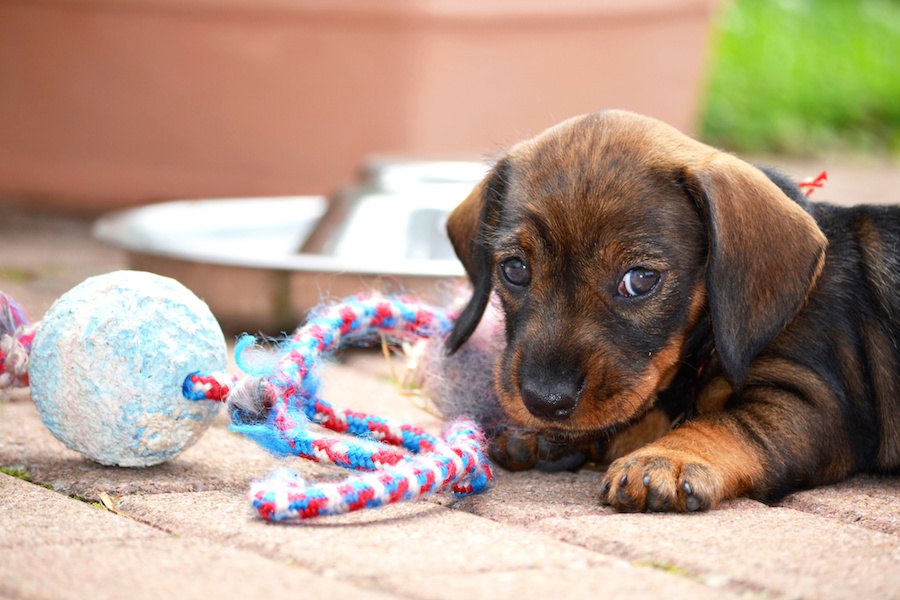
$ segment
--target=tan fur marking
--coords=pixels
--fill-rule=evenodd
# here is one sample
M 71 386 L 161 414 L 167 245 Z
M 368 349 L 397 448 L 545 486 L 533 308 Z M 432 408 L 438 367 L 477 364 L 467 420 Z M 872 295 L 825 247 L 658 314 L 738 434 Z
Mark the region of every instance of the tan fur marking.
M 648 452 L 664 455 L 683 464 L 701 460 L 722 477 L 722 487 L 718 500 L 737 497 L 746 493 L 758 483 L 766 479 L 763 458 L 726 419 L 718 420 L 696 420 L 687 422 L 681 427 L 672 431 L 657 442 L 646 448 Z
M 632 425 L 614 435 L 606 446 L 602 461 L 603 465 L 623 456 L 659 439 L 671 430 L 672 422 L 663 410 L 653 409 L 638 421 Z
M 529 428 L 540 428 L 542 424 L 527 409 L 517 394 L 509 395 L 499 386 L 502 379 L 500 371 L 503 367 L 502 361 L 497 361 L 494 373 L 494 387 L 502 408 L 514 423 Z M 520 389 L 519 368 L 522 358 L 521 351 L 516 350 L 510 360 L 510 368 L 512 372 L 512 387 L 516 390 Z
M 723 375 L 715 378 L 706 385 L 699 394 L 695 408 L 698 414 L 706 414 L 723 410 L 728 399 L 733 393 L 733 389 Z
M 681 335 L 654 356 L 650 363 L 647 376 L 634 389 L 638 397 L 656 399 L 657 392 L 669 385 L 680 367 L 679 363 L 682 355 L 684 338 Z

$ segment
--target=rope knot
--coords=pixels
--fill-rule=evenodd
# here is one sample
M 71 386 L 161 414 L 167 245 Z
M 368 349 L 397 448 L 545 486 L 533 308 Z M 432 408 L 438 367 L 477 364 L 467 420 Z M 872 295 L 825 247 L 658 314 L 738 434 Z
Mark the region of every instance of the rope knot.
M 237 381 L 226 400 L 233 421 L 243 423 L 252 423 L 265 421 L 278 396 L 274 386 L 265 376 L 248 376 Z
M 37 330 L 36 326 L 22 325 L 10 334 L 4 334 L 0 331 L 0 390 L 15 387 L 28 387 L 29 383 L 28 372 L 30 360 L 30 351 Z

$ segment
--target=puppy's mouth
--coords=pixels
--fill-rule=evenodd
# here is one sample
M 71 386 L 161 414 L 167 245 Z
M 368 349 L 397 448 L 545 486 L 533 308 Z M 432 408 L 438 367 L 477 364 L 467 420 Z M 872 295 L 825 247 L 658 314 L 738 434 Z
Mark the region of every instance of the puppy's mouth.
M 581 356 L 565 356 L 560 350 L 554 353 L 565 358 L 549 362 L 535 361 L 519 348 L 504 355 L 495 368 L 495 387 L 502 409 L 517 426 L 544 432 L 557 432 L 567 436 L 612 433 L 645 415 L 655 403 L 659 390 L 670 384 L 678 369 L 681 344 L 673 344 L 668 348 L 655 354 L 653 358 L 624 370 L 617 364 L 599 355 Z
M 652 407 L 655 396 L 644 397 L 632 392 L 623 392 L 599 399 L 590 395 L 583 389 L 574 406 L 557 407 L 554 398 L 543 404 L 536 415 L 525 396 L 500 394 L 501 406 L 514 423 L 522 427 L 540 431 L 545 435 L 570 439 L 602 432 L 612 432 L 644 415 Z

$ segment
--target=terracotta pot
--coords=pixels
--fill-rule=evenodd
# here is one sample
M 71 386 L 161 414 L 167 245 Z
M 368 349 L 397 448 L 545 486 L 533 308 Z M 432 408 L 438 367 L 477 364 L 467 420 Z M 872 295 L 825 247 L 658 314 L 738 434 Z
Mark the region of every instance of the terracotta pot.
M 713 0 L 157 0 L 7 0 L 0 4 L 0 195 L 42 198 L 45 203 L 97 210 L 156 199 L 183 197 L 327 193 L 351 180 L 363 157 L 375 153 L 427 158 L 488 156 L 566 117 L 607 107 L 626 108 L 656 116 L 690 132 L 695 121 Z

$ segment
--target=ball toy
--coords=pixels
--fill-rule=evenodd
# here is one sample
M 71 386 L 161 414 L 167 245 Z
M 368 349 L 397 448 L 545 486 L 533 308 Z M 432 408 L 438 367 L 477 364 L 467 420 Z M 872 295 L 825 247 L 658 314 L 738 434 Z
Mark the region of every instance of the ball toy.
M 32 397 L 45 426 L 68 447 L 101 464 L 131 467 L 151 466 L 169 460 L 198 440 L 218 412 L 218 403 L 196 403 L 182 397 L 183 376 L 193 370 L 222 371 L 226 366 L 227 349 L 223 333 L 207 305 L 177 281 L 149 273 L 125 271 L 89 278 L 59 298 L 47 312 L 33 341 L 29 370 Z
M 276 455 L 298 457 L 364 472 L 337 482 L 309 482 L 283 469 L 252 485 L 248 497 L 258 516 L 273 521 L 293 521 L 326 514 L 336 514 L 415 499 L 450 489 L 459 497 L 482 492 L 492 480 L 491 466 L 484 453 L 484 435 L 477 423 L 460 414 L 439 436 L 396 420 L 334 406 L 321 397 L 319 372 L 322 359 L 347 344 L 364 345 L 383 340 L 396 345 L 447 336 L 455 315 L 407 296 L 358 295 L 333 305 L 319 306 L 281 347 L 276 365 L 260 370 L 248 367 L 242 353 L 256 341 L 245 335 L 235 346 L 236 363 L 251 374 L 238 378 L 225 372 L 225 339 L 206 305 L 176 281 L 149 274 L 123 271 L 89 279 L 57 300 L 41 323 L 30 324 L 12 299 L 0 293 L 0 388 L 30 386 L 43 421 L 64 444 L 101 463 L 122 466 L 149 466 L 169 459 L 195 441 L 211 421 L 219 404 L 227 404 L 233 430 L 248 437 Z M 341 437 L 326 434 L 324 429 L 348 435 Z

